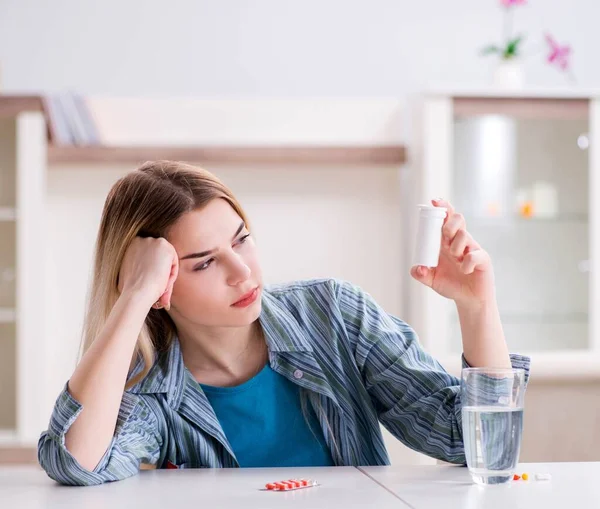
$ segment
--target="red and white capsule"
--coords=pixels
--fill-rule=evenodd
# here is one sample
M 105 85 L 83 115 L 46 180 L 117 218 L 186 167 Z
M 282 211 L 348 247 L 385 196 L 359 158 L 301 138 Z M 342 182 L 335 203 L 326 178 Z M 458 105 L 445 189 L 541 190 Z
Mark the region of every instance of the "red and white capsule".
M 316 486 L 317 484 L 316 480 L 298 479 L 290 479 L 266 484 L 264 489 L 271 491 L 288 491 L 305 488 Z

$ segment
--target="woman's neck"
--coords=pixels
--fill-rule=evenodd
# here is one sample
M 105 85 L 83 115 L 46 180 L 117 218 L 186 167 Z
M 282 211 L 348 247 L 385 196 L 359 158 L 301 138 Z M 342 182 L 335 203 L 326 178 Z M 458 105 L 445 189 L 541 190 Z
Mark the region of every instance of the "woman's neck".
M 258 373 L 266 364 L 268 356 L 266 344 L 259 321 L 255 322 L 245 327 L 227 328 L 209 328 L 197 327 L 189 331 L 178 330 L 178 334 L 185 365 L 198 382 L 208 385 L 227 387 L 238 385 L 248 380 Z

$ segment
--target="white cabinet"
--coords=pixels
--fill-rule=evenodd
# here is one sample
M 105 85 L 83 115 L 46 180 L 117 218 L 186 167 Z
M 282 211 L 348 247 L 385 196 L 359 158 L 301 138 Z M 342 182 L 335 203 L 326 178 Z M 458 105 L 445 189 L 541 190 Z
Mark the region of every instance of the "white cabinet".
M 596 151 L 600 145 L 600 95 L 584 93 L 531 91 L 525 94 L 501 95 L 467 92 L 435 93 L 424 98 L 422 113 L 422 158 L 415 172 L 418 201 L 436 197 L 447 197 L 465 217 L 469 231 L 491 255 L 496 273 L 498 303 L 510 351 L 532 355 L 534 371 L 551 376 L 575 376 L 587 373 L 600 373 L 598 316 L 599 260 L 600 238 L 599 234 L 600 162 Z M 445 363 L 456 367 L 462 349 L 458 319 L 454 304 L 411 282 L 411 311 L 414 324 L 427 348 Z
M 47 417 L 41 409 L 45 388 L 44 341 L 44 270 L 44 185 L 46 161 L 46 126 L 42 113 L 34 111 L 0 115 L 0 409 L 0 445 L 4 442 L 30 444 L 35 443 Z

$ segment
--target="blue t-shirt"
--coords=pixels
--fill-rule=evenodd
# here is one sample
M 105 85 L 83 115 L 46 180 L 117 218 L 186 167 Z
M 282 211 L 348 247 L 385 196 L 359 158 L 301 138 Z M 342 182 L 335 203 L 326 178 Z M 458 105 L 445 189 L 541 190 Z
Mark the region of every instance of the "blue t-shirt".
M 216 387 L 200 384 L 212 406 L 237 459 L 240 467 L 278 467 L 333 466 L 333 461 L 324 439 L 322 431 L 310 403 L 306 402 L 309 426 L 303 413 L 300 398 L 299 386 L 272 370 L 268 363 L 256 376 L 236 387 Z

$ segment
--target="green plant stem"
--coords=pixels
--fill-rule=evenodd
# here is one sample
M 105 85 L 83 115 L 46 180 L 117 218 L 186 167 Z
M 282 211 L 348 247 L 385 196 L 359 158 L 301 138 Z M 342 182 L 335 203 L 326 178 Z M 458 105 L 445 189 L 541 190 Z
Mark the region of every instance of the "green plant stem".
M 504 24 L 504 45 L 508 44 L 508 42 L 512 37 L 513 14 L 512 13 L 513 9 L 509 7 L 505 7 Z

